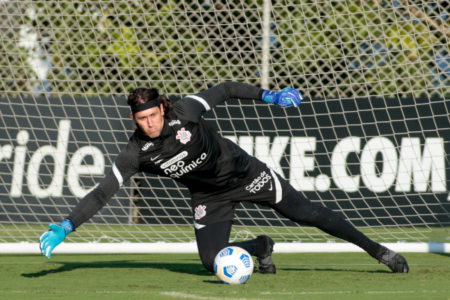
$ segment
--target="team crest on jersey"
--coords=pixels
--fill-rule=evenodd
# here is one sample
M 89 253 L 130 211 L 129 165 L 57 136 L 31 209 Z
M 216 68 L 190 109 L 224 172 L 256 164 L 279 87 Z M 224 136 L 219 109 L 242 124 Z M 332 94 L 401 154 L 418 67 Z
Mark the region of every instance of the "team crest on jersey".
M 195 219 L 198 220 L 205 216 L 206 214 L 206 206 L 202 205 L 199 205 L 199 206 L 195 208 Z
M 181 121 L 179 120 L 173 120 L 171 121 L 170 121 L 168 125 L 171 126 L 178 124 L 179 126 L 181 123 Z
M 154 146 L 153 142 L 148 142 L 142 147 L 142 151 L 146 151 L 148 149 L 152 146 Z
M 176 140 L 177 139 L 178 141 L 179 139 L 182 144 L 185 144 L 190 141 L 191 135 L 192 134 L 188 131 L 186 131 L 184 127 L 182 129 L 177 132 Z

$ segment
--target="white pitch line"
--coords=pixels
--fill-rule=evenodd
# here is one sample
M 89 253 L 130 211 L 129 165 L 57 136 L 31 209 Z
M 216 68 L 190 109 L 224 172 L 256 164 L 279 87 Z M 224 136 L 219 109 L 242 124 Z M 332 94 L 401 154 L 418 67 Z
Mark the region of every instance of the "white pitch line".
M 159 294 L 161 295 L 174 297 L 188 299 L 193 299 L 212 300 L 245 300 L 256 299 L 254 298 L 231 298 L 207 297 L 194 294 L 190 294 L 182 292 L 160 292 Z
M 422 294 L 431 293 L 448 293 L 449 291 L 424 290 L 420 290 L 416 291 L 411 291 L 335 291 L 313 292 L 265 292 L 255 293 L 254 296 L 261 295 L 298 295 L 341 294 L 401 294 L 424 293 Z M 190 294 L 185 292 L 177 292 L 163 292 L 157 293 L 161 295 L 189 299 L 216 300 L 250 300 L 255 298 L 238 298 L 203 296 L 197 295 L 200 294 L 210 294 L 215 292 L 202 292 L 198 291 L 197 294 Z M 152 295 L 147 291 L 107 291 L 95 291 L 95 293 L 104 294 L 147 294 Z M 0 290 L 0 294 L 9 292 L 16 293 L 35 293 L 35 291 L 26 291 L 16 290 L 12 291 Z M 67 293 L 67 291 L 52 290 L 53 293 Z M 245 292 L 240 293 L 247 294 L 251 293 Z M 236 294 L 236 291 L 231 293 Z
M 313 294 L 390 294 L 423 293 L 433 293 L 442 292 L 446 293 L 446 291 L 439 291 L 431 290 L 433 291 L 424 290 L 422 291 L 339 291 L 317 292 L 262 292 L 258 294 L 270 295 L 272 294 L 276 295 L 281 294 L 291 295 L 296 294 L 294 295 Z
M 440 292 L 447 293 L 447 291 L 424 290 L 420 291 L 339 291 L 317 292 L 262 292 L 256 294 L 263 295 L 317 295 L 348 294 L 402 294 L 425 293 L 435 293 Z M 206 296 L 201 296 L 197 294 L 191 294 L 184 292 L 161 292 L 158 294 L 162 295 L 181 298 L 187 299 L 218 300 L 249 300 L 254 298 L 225 298 Z M 205 294 L 200 292 L 196 293 Z

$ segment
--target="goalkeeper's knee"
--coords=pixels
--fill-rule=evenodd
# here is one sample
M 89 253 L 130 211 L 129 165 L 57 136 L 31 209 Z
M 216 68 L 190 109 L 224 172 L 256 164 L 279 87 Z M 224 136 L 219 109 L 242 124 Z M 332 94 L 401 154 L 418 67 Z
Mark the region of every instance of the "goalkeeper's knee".
M 215 256 L 217 255 L 218 251 L 212 250 L 208 251 L 203 251 L 199 252 L 202 263 L 206 270 L 207 270 L 210 272 L 214 273 L 214 264 Z

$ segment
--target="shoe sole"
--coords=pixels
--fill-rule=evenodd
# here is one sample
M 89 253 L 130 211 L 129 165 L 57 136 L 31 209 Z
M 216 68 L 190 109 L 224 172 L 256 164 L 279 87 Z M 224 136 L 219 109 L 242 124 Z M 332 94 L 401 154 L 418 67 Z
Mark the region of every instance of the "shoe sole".
M 260 273 L 258 274 L 276 274 L 276 269 L 275 265 L 270 265 L 266 268 L 262 269 L 260 268 L 258 272 Z

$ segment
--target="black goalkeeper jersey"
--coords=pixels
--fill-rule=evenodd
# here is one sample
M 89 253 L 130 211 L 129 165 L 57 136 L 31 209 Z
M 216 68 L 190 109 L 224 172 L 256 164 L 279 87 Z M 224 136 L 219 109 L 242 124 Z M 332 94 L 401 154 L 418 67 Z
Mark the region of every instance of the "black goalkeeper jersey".
M 68 217 L 73 223 L 76 228 L 89 219 L 104 206 L 123 184 L 132 176 L 139 172 L 144 172 L 171 178 L 185 185 L 190 191 L 193 196 L 197 193 L 206 193 L 229 188 L 237 184 L 240 179 L 257 172 L 256 167 L 259 161 L 248 154 L 234 143 L 218 134 L 202 117 L 204 113 L 227 99 L 232 98 L 261 100 L 263 90 L 247 84 L 230 82 L 220 84 L 212 88 L 196 94 L 187 96 L 174 104 L 174 108 L 168 118 L 164 118 L 164 125 L 160 136 L 152 139 L 136 130 L 125 147 L 118 156 L 109 172 L 96 188 L 84 197 Z
M 137 131 L 130 140 L 130 146 L 121 157 L 125 159 L 132 156 L 138 157 L 138 164 L 134 163 L 135 170 L 131 173 L 144 172 L 169 177 L 187 186 L 191 193 L 213 191 L 229 187 L 236 183 L 236 178 L 241 178 L 247 175 L 256 161 L 255 159 L 231 141 L 221 136 L 201 118 L 198 122 L 187 121 L 181 116 L 178 118 L 166 119 L 160 137 L 152 139 L 142 135 Z

